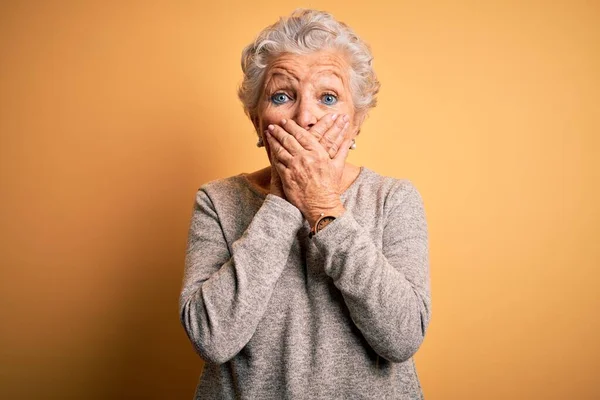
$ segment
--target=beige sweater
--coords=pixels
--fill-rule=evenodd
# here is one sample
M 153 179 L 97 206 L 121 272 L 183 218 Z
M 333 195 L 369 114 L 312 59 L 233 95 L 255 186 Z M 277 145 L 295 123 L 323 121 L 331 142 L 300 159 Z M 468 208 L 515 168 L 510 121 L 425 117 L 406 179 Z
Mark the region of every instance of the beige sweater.
M 384 177 L 363 167 L 357 179 L 341 196 L 346 212 L 310 240 L 310 228 L 298 209 L 284 199 L 256 191 L 243 175 L 206 183 L 197 193 L 189 233 L 185 270 L 180 300 L 180 317 L 184 328 L 197 353 L 206 361 L 194 399 L 422 399 L 422 392 L 412 356 L 420 347 L 429 323 L 431 311 L 427 222 L 421 196 L 410 181 Z

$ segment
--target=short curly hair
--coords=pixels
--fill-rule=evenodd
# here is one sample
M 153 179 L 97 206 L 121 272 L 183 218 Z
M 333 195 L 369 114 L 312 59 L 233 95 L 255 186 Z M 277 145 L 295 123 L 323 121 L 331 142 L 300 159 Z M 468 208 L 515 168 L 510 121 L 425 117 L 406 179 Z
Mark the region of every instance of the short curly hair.
M 247 115 L 252 119 L 257 118 L 259 101 L 263 91 L 266 70 L 269 63 L 283 53 L 306 54 L 325 49 L 334 49 L 342 51 L 346 56 L 350 67 L 349 76 L 350 88 L 356 113 L 367 112 L 376 105 L 376 98 L 380 85 L 372 66 L 373 58 L 369 45 L 360 39 L 352 29 L 344 23 L 336 20 L 332 15 L 326 12 L 309 9 L 297 9 L 287 17 L 281 17 L 278 22 L 262 30 L 254 42 L 245 47 L 242 52 L 241 65 L 244 75 L 238 94 Z

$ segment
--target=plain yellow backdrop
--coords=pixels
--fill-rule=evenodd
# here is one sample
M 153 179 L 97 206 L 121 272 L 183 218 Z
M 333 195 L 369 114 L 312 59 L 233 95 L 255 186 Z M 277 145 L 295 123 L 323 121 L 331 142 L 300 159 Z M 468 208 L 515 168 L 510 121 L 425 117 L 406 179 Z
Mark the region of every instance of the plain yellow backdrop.
M 600 5 L 596 2 L 558 0 L 551 2 L 511 1 L 427 2 L 385 1 L 258 1 L 250 2 L 137 1 L 39 1 L 3 2 L 0 6 L 0 315 L 0 397 L 6 399 L 191 399 L 201 365 L 179 322 L 178 303 L 188 225 L 196 189 L 203 183 L 268 165 L 235 93 L 241 78 L 240 51 L 264 27 L 299 6 L 325 9 L 352 26 L 372 46 L 382 87 L 378 104 L 364 125 L 351 161 L 385 174 L 412 180 L 423 196 L 429 224 L 433 307 L 431 326 L 416 360 L 426 399 L 600 399 L 599 291 L 600 125 Z

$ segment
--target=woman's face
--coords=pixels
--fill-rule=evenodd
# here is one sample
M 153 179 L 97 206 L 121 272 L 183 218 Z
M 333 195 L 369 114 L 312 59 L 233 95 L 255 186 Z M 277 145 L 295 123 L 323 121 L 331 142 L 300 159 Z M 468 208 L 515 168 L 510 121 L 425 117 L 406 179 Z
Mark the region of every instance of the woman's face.
M 349 67 L 343 55 L 335 51 L 320 51 L 306 55 L 282 54 L 270 64 L 266 73 L 265 85 L 258 109 L 258 120 L 254 122 L 260 133 L 270 124 L 280 124 L 282 119 L 292 119 L 303 128 L 308 130 L 327 113 L 347 114 L 351 124 L 346 136 L 352 138 L 357 134 L 362 118 L 355 115 L 354 107 L 350 90 L 348 73 Z

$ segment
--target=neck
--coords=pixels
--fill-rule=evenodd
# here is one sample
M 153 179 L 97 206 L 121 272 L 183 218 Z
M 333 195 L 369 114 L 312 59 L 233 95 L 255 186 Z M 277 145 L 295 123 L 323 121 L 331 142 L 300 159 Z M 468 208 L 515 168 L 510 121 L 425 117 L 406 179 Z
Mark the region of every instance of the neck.
M 255 187 L 257 187 L 265 195 L 270 193 L 271 171 L 271 165 L 264 168 L 248 174 L 247 177 Z M 344 169 L 342 179 L 341 192 L 345 191 L 355 180 L 360 172 L 360 167 L 354 165 L 346 162 Z

